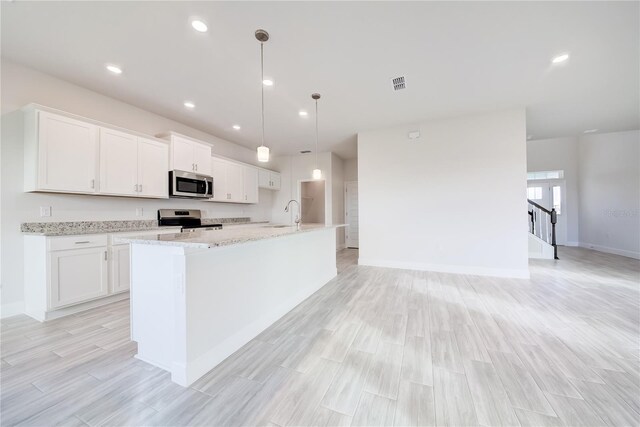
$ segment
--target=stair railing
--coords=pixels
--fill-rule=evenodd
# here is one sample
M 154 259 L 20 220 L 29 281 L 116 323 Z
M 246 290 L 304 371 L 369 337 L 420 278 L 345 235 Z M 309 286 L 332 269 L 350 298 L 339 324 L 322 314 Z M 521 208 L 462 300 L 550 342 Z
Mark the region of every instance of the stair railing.
M 553 246 L 554 250 L 554 258 L 559 259 L 557 255 L 556 230 L 557 214 L 555 209 L 549 210 L 529 199 L 527 199 L 528 203 L 529 227 L 529 232 Z

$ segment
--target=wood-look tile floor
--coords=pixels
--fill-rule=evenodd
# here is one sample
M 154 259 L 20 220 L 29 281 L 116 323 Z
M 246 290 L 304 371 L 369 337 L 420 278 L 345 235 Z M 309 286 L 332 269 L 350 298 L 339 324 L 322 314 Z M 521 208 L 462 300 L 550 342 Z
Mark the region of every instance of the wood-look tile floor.
M 531 261 L 532 280 L 502 279 L 355 266 L 357 250 L 339 252 L 339 276 L 188 389 L 170 382 L 168 373 L 133 358 L 137 346 L 129 340 L 129 309 L 127 300 L 41 325 L 23 315 L 2 320 L 1 386 L 2 426 L 21 425 L 172 425 L 279 425 L 355 425 L 428 425 L 619 426 L 640 424 L 639 302 L 640 268 L 636 260 L 574 248 L 562 249 L 560 261 Z

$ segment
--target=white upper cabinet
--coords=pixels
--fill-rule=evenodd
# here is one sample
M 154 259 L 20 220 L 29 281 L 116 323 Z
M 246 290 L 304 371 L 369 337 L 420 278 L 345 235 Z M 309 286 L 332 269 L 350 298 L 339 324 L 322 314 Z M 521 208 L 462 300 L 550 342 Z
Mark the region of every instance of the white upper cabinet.
M 24 188 L 26 192 L 36 191 L 158 198 L 168 198 L 169 145 L 160 141 L 136 135 L 134 131 L 128 132 L 94 124 L 90 119 L 80 119 L 57 114 L 44 107 L 31 105 L 25 108 L 24 149 Z
M 98 127 L 78 120 L 42 111 L 31 111 L 25 118 L 25 191 L 48 191 L 82 193 L 96 193 L 98 189 Z
M 168 198 L 168 146 L 161 142 L 148 139 L 109 129 L 100 128 L 100 194 L 158 198 Z
M 268 189 L 273 190 L 280 190 L 281 184 L 281 178 L 280 173 L 264 169 L 259 169 L 259 187 Z
M 161 142 L 143 138 L 138 138 L 138 195 L 145 197 L 168 198 L 168 178 L 169 150 L 167 145 Z
M 167 135 L 171 143 L 170 168 L 173 170 L 178 170 L 206 175 L 211 175 L 211 146 L 173 133 Z
M 213 198 L 208 200 L 215 202 L 248 203 L 258 203 L 258 171 L 255 167 L 215 157 L 212 157 L 211 164 L 214 185 Z
M 100 192 L 105 194 L 122 195 L 129 195 L 133 196 L 137 195 L 138 173 L 138 141 L 136 136 L 122 132 L 104 128 L 100 128 Z
M 258 169 L 250 166 L 244 166 L 244 202 L 249 203 L 258 203 L 259 199 L 258 190 L 258 184 L 259 174 Z

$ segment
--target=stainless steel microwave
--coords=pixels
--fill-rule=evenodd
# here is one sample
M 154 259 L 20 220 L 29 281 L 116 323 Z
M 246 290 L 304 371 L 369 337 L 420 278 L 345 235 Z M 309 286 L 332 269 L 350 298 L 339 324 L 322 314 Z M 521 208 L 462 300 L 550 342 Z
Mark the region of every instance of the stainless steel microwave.
M 202 198 L 204 199 L 213 197 L 213 179 L 211 176 L 198 174 L 191 172 L 175 170 L 169 172 L 169 195 L 173 198 Z

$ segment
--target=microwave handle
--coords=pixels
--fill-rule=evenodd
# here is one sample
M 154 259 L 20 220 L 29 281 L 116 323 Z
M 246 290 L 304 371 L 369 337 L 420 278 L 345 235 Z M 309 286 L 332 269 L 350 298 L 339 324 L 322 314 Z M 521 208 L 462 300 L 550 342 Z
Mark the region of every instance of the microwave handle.
M 207 179 L 205 179 L 205 197 L 208 196 L 209 187 L 209 183 Z

